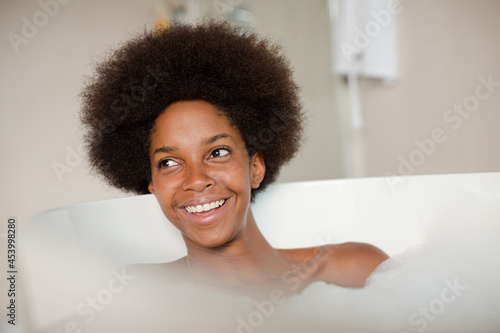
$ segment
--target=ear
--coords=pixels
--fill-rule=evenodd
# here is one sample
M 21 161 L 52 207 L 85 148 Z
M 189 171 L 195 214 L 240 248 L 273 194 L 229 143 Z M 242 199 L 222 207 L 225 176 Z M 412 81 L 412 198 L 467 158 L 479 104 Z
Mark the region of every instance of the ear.
M 156 195 L 153 183 L 151 182 L 149 182 L 148 188 L 149 192 L 155 195 L 156 197 Z
M 252 156 L 251 160 L 250 169 L 251 167 L 250 173 L 251 171 L 251 188 L 254 189 L 258 188 L 263 179 L 264 178 L 266 169 L 264 160 L 263 155 L 261 152 L 257 152 Z

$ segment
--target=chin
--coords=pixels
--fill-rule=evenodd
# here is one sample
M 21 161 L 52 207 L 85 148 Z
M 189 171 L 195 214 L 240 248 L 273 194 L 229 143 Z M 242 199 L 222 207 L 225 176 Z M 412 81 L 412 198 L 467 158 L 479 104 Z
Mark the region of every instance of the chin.
M 227 231 L 213 230 L 207 232 L 201 232 L 189 233 L 188 239 L 195 244 L 200 247 L 208 249 L 213 249 L 226 246 L 233 241 L 236 237 Z

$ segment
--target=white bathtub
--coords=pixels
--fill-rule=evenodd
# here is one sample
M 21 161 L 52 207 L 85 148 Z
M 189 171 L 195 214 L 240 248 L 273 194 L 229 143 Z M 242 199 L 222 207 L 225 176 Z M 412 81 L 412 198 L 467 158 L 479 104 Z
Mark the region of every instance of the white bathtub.
M 166 262 L 185 255 L 185 247 L 178 231 L 166 220 L 152 195 L 139 196 L 79 204 L 56 209 L 39 214 L 26 229 L 26 239 L 21 249 L 25 274 L 26 302 L 30 315 L 26 325 L 34 331 L 58 330 L 64 331 L 64 325 L 70 322 L 80 301 L 84 299 L 104 281 L 112 268 L 135 263 Z M 378 178 L 300 182 L 273 185 L 258 197 L 253 207 L 256 219 L 264 235 L 274 247 L 287 248 L 348 241 L 367 242 L 377 246 L 393 257 L 425 242 L 429 237 L 429 221 L 436 223 L 429 215 L 442 205 L 452 202 L 453 196 L 472 193 L 487 198 L 500 198 L 500 173 L 406 176 L 394 184 L 394 179 Z M 493 261 L 500 259 L 499 246 L 491 250 Z M 443 219 L 441 229 L 449 224 L 453 228 L 453 221 Z M 479 228 L 482 220 L 474 221 Z M 496 216 L 500 225 L 500 211 Z

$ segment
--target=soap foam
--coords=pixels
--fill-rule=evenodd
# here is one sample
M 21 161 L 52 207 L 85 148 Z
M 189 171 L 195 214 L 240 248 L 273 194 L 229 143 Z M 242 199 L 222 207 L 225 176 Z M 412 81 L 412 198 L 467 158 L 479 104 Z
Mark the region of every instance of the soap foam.
M 459 191 L 450 192 L 449 201 L 422 208 L 419 218 L 425 227 L 426 232 L 423 243 L 385 261 L 373 272 L 364 288 L 353 289 L 317 282 L 306 287 L 300 295 L 292 296 L 280 305 L 264 300 L 256 303 L 247 297 L 209 294 L 184 284 L 164 284 L 160 278 L 147 281 L 137 272 L 137 278 L 128 290 L 129 296 L 122 296 L 101 314 L 100 318 L 87 326 L 89 332 L 134 331 L 162 332 L 166 331 L 193 332 L 232 332 L 243 333 L 266 332 L 398 332 L 500 332 L 500 267 L 498 263 L 500 258 L 500 198 L 487 197 L 464 188 Z M 136 315 L 127 316 L 123 313 L 132 313 Z

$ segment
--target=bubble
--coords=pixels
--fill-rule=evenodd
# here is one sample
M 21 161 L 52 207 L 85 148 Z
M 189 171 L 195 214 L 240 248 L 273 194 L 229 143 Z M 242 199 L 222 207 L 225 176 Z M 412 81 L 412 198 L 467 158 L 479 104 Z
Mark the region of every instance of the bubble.
M 345 288 L 323 282 L 316 282 L 309 285 L 298 295 L 290 297 L 282 304 L 272 304 L 269 299 L 253 300 L 247 297 L 214 294 L 193 287 L 187 284 L 166 284 L 161 276 L 150 280 L 138 272 L 136 280 L 125 291 L 127 295 L 119 295 L 92 325 L 91 332 L 128 331 L 135 327 L 138 331 L 161 332 L 167 330 L 189 332 L 344 332 L 500 332 L 500 326 L 500 241 L 500 198 L 480 194 L 464 186 L 449 190 L 446 201 L 438 201 L 421 209 L 418 218 L 425 227 L 424 242 L 385 261 L 369 278 L 364 289 Z M 138 316 L 124 316 L 123 313 L 134 313 Z M 283 291 L 290 287 L 284 284 Z

